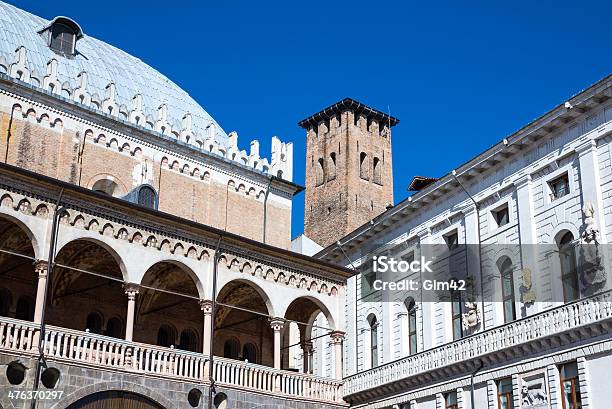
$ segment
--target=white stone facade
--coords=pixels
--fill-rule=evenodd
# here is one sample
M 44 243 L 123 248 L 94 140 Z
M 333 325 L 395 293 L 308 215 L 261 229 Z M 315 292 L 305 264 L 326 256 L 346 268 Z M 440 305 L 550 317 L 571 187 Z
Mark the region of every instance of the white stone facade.
M 505 324 L 502 302 L 476 303 L 478 320 L 485 319 L 463 339 L 453 340 L 451 302 L 423 302 L 416 305 L 417 351 L 409 354 L 405 301 L 409 292 L 397 292 L 361 299 L 361 274 L 349 280 L 346 300 L 347 338 L 345 344 L 345 396 L 357 407 L 388 407 L 405 404 L 412 409 L 445 408 L 445 393 L 457 391 L 458 408 L 498 408 L 496 381 L 507 376 L 513 379 L 515 408 L 531 407 L 518 401 L 520 382 L 529 372 L 543 373 L 547 382 L 546 394 L 551 408 L 562 408 L 559 387 L 559 364 L 572 361 L 577 363 L 583 408 L 605 408 L 609 406 L 605 385 L 612 374 L 609 331 L 611 318 L 610 269 L 606 269 L 607 281 L 598 290 L 598 295 L 590 295 L 586 284 L 580 280 L 580 302 L 564 305 L 558 256 L 545 259 L 530 246 L 515 247 L 507 254 L 490 254 L 500 248 L 496 244 L 538 244 L 557 245 L 562 233 L 571 233 L 574 242 L 585 242 L 585 232 L 590 225 L 599 231 L 598 242 L 605 253 L 612 238 L 612 182 L 611 152 L 612 130 L 612 77 L 607 77 L 530 124 L 341 240 L 340 244 L 354 266 L 371 259 L 362 255 L 363 249 L 402 244 L 417 250 L 427 244 L 445 244 L 444 235 L 456 229 L 460 243 L 481 244 L 481 254 L 469 254 L 456 268 L 478 271 L 481 260 L 494 260 L 505 255 L 511 259 L 514 275 L 516 318 Z M 521 270 L 530 268 L 536 299 L 534 303 L 525 302 L 517 289 L 522 286 Z M 371 370 L 371 330 L 369 320 L 376 316 L 378 344 L 378 366 Z M 351 266 L 337 245 L 332 245 L 316 256 Z M 566 174 L 570 192 L 556 199 L 553 195 L 551 181 Z M 470 404 L 470 372 L 476 369 L 477 358 L 486 364 L 475 377 L 475 407 Z M 493 215 L 502 206 L 508 206 L 509 221 L 498 228 Z M 482 283 L 485 294 L 501 290 L 498 281 Z M 577 313 L 594 313 L 588 320 L 569 321 L 566 315 Z M 474 203 L 457 182 L 458 179 L 479 206 L 476 212 Z M 538 327 L 542 328 L 541 334 L 529 332 Z

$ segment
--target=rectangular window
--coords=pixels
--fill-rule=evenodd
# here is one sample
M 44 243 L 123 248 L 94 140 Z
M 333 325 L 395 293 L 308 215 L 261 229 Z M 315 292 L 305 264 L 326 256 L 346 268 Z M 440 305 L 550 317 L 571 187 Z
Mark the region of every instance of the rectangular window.
M 458 409 L 458 406 L 457 393 L 454 391 L 446 394 L 445 399 L 445 409 Z
M 576 362 L 571 362 L 559 366 L 563 409 L 581 409 L 582 407 L 580 392 L 580 388 L 578 376 L 578 370 Z
M 452 322 L 453 336 L 453 340 L 457 340 L 463 337 L 462 312 L 462 306 L 461 293 L 458 291 L 451 291 L 451 300 Z
M 452 250 L 458 247 L 458 234 L 457 230 L 455 230 L 445 235 L 444 234 L 444 239 L 449 250 Z
M 559 176 L 548 182 L 550 190 L 550 195 L 551 201 L 556 200 L 570 193 L 569 190 L 569 181 L 568 174 L 564 173 L 563 175 Z
M 512 386 L 512 378 L 505 378 L 497 381 L 498 397 L 498 405 L 499 409 L 514 409 L 513 403 Z
M 498 227 L 501 227 L 509 223 L 509 211 L 508 206 L 507 204 L 502 207 L 495 210 L 492 213 Z
M 412 308 L 408 313 L 409 338 L 409 352 L 412 356 L 412 354 L 416 354 L 417 350 L 417 327 L 416 308 Z

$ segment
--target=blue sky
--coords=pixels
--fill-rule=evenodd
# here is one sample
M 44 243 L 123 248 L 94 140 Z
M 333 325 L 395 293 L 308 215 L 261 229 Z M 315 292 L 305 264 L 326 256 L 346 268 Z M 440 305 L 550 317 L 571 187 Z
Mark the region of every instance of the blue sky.
M 386 112 L 387 108 L 402 121 L 393 132 L 395 203 L 407 197 L 406 188 L 413 175 L 441 176 L 612 71 L 612 32 L 609 27 L 612 2 L 540 1 L 491 2 L 327 1 L 186 1 L 160 2 L 131 0 L 95 2 L 77 1 L 12 0 L 8 2 L 46 18 L 64 14 L 78 21 L 85 33 L 106 41 L 142 59 L 188 91 L 228 131 L 237 130 L 244 149 L 253 138 L 261 140 L 263 153 L 268 156 L 271 135 L 294 142 L 294 181 L 304 184 L 305 133 L 295 123 L 343 97 L 351 97 Z M 293 235 L 302 232 L 303 193 L 294 200 Z

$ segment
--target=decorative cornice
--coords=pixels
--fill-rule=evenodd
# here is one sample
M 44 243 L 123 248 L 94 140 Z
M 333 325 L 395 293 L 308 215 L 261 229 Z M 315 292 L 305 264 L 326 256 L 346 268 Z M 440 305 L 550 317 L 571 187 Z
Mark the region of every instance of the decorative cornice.
M 612 97 L 612 75 L 609 75 L 568 100 L 571 109 L 567 108 L 565 104 L 561 104 L 528 124 L 456 169 L 456 177 L 474 177 L 480 175 L 479 170 L 496 167 L 489 164 L 493 160 L 499 163 L 506 163 L 528 147 L 538 143 L 554 134 L 557 129 L 566 127 L 578 117 L 583 115 Z M 451 172 L 421 191 L 416 193 L 370 221 L 359 227 L 340 240 L 345 251 L 349 251 L 352 247 L 356 237 L 362 236 L 358 243 L 362 243 L 373 235 L 386 231 L 396 225 L 395 222 L 411 212 L 426 206 L 430 203 L 437 202 L 439 197 L 453 193 L 460 189 L 456 184 Z M 342 256 L 335 243 L 315 254 L 317 258 L 333 260 Z M 380 227 L 374 234 L 372 224 Z
M 99 129 L 109 134 L 119 135 L 123 138 L 180 158 L 187 161 L 198 162 L 212 167 L 219 172 L 235 177 L 241 175 L 247 178 L 252 182 L 256 182 L 262 187 L 266 186 L 271 176 L 262 171 L 205 150 L 143 127 L 102 112 L 97 111 L 73 101 L 16 80 L 0 72 L 0 93 L 31 103 L 71 119 Z M 273 192 L 292 196 L 303 190 L 303 187 L 281 178 L 277 180 Z
M 63 187 L 62 205 L 69 210 L 74 210 L 110 221 L 120 225 L 143 230 L 149 233 L 155 233 L 213 250 L 220 235 L 225 237 L 220 249 L 221 253 L 230 253 L 256 261 L 266 265 L 284 270 L 292 269 L 297 272 L 343 285 L 347 277 L 353 274 L 346 269 L 289 251 L 269 246 L 241 236 L 155 210 L 143 208 L 137 205 L 103 195 L 84 188 L 4 164 L 0 164 L 0 188 L 12 192 L 40 200 L 52 205 L 56 202 L 59 192 Z M 150 219 L 161 219 L 158 223 Z M 295 259 L 303 259 L 303 263 Z

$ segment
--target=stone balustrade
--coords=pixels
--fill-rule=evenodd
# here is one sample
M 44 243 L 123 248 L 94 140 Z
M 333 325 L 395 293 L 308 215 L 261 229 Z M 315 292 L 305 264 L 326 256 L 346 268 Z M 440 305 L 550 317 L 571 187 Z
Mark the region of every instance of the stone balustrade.
M 158 377 L 164 377 L 208 384 L 208 357 L 202 354 L 127 341 L 81 331 L 50 326 L 46 326 L 43 346 L 45 355 L 48 359 L 71 364 L 100 367 Z M 216 384 L 232 387 L 289 396 L 323 402 L 342 403 L 342 381 L 318 377 L 219 357 L 213 359 L 213 378 Z M 16 355 L 33 356 L 37 355 L 40 326 L 31 322 L 0 317 L 0 350 Z
M 395 382 L 454 364 L 468 361 L 510 348 L 589 325 L 601 323 L 612 318 L 612 292 L 608 291 L 603 293 L 539 313 L 487 331 L 475 334 L 460 340 L 394 361 L 346 378 L 343 386 L 345 395 L 348 396 Z
M 223 358 L 215 357 L 213 367 L 214 378 L 216 383 L 221 384 L 238 386 L 242 388 L 274 393 L 279 392 L 291 396 L 296 396 L 319 401 L 342 402 L 341 381 L 288 371 L 278 370 L 268 367 Z

